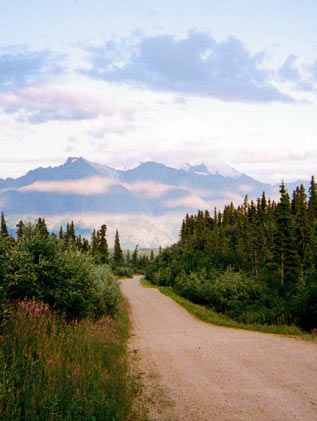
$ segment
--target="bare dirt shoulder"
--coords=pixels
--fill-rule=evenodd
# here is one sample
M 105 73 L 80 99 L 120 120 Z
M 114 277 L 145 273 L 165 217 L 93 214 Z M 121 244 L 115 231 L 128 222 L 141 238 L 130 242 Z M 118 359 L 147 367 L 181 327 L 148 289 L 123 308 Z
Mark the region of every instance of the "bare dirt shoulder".
M 133 329 L 133 335 L 130 342 L 130 349 L 138 351 L 140 370 L 144 373 L 144 381 L 153 402 L 151 413 L 151 420 L 229 420 L 317 420 L 317 344 L 281 336 L 218 327 L 197 320 L 181 307 L 156 289 L 145 288 L 140 285 L 140 276 L 135 278 L 122 281 L 122 289 L 130 304 Z

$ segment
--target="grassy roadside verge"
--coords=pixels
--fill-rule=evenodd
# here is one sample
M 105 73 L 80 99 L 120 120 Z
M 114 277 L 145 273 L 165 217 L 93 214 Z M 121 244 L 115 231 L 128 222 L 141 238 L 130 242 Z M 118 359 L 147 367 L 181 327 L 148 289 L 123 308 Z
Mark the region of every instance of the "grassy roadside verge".
M 64 319 L 54 313 L 42 303 L 25 301 L 11 311 L 11 316 L 6 322 L 0 335 L 0 418 L 4 421 L 41 421 L 45 420 L 60 421 L 137 421 L 146 420 L 144 413 L 134 405 L 135 399 L 140 391 L 139 381 L 130 372 L 127 349 L 127 341 L 129 333 L 129 318 L 126 303 L 122 300 L 115 318 L 104 317 L 95 322 L 87 319 L 78 322 L 66 323 Z
M 180 296 L 170 287 L 163 287 L 152 284 L 151 282 L 143 278 L 141 281 L 142 286 L 149 288 L 155 288 L 165 295 L 169 297 L 186 309 L 189 312 L 200 320 L 209 323 L 219 326 L 234 328 L 273 334 L 277 334 L 297 337 L 301 339 L 317 341 L 317 339 L 315 335 L 308 334 L 304 332 L 296 326 L 277 326 L 254 324 L 246 324 L 233 320 L 227 316 L 213 311 L 204 306 L 196 304 Z

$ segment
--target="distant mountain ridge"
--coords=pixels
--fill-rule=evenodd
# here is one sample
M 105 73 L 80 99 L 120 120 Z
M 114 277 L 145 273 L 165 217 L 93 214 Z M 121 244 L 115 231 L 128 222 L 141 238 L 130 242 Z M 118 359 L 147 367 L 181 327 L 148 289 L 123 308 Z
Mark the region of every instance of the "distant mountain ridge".
M 203 163 L 197 164 L 187 164 L 178 169 L 155 162 L 143 162 L 133 169 L 121 170 L 89 161 L 81 157 L 69 157 L 64 164 L 55 167 L 39 168 L 29 171 L 23 177 L 0 179 L 0 209 L 13 221 L 19 216 L 46 216 L 56 220 L 66 214 L 68 219 L 81 215 L 82 220 L 88 220 L 91 227 L 95 221 L 88 215 L 111 215 L 118 220 L 124 216 L 125 220 L 132 220 L 145 228 L 144 237 L 156 234 L 157 229 L 163 230 L 162 224 L 157 224 L 158 218 L 169 220 L 177 213 L 180 222 L 183 215 L 187 212 L 195 212 L 199 209 L 208 209 L 212 211 L 215 206 L 219 208 L 232 201 L 236 204 L 241 203 L 246 194 L 252 199 L 261 196 L 264 190 L 269 197 L 276 197 L 278 193 L 278 186 L 261 182 L 239 172 L 229 165 L 217 162 L 214 166 L 209 167 Z M 309 180 L 290 183 L 291 190 L 302 182 L 308 188 Z
M 185 164 L 184 168 L 178 169 L 154 162 L 144 162 L 132 169 L 128 170 L 117 170 L 108 166 L 89 161 L 81 157 L 69 157 L 65 163 L 56 167 L 50 167 L 44 168 L 40 167 L 34 170 L 30 170 L 27 174 L 16 179 L 11 178 L 5 179 L 0 179 L 0 187 L 20 187 L 37 181 L 60 180 L 84 178 L 94 176 L 103 176 L 122 180 L 123 181 L 154 176 L 150 172 L 152 169 L 156 173 L 160 172 L 161 177 L 164 171 L 169 174 L 182 174 L 183 178 L 185 174 L 198 175 L 217 175 L 225 177 L 239 177 L 243 175 L 231 167 L 225 164 L 217 163 L 215 167 L 211 170 L 203 163 L 197 165 Z
M 0 190 L 18 189 L 39 182 L 48 182 L 77 180 L 94 177 L 102 177 L 115 180 L 124 188 L 124 183 L 153 182 L 175 187 L 176 191 L 178 187 L 185 191 L 188 189 L 204 189 L 204 194 L 200 193 L 200 197 L 226 198 L 230 199 L 229 195 L 224 193 L 230 193 L 241 196 L 249 195 L 251 197 L 260 196 L 264 190 L 268 196 L 276 193 L 278 185 L 272 185 L 258 181 L 253 178 L 239 172 L 226 164 L 217 163 L 215 168 L 210 169 L 203 163 L 196 165 L 187 164 L 182 168 L 178 169 L 154 162 L 148 162 L 140 163 L 136 168 L 125 170 L 118 170 L 105 165 L 100 164 L 89 161 L 81 157 L 69 157 L 64 164 L 54 167 L 40 167 L 34 170 L 30 170 L 23 176 L 15 178 L 0 179 Z M 299 181 L 285 184 L 292 189 L 303 183 L 307 188 L 310 182 L 306 180 L 297 180 Z
M 200 164 L 192 164 L 186 163 L 185 168 L 183 168 L 189 172 L 194 173 L 201 175 L 221 175 L 227 177 L 231 177 L 236 178 L 242 176 L 243 174 L 239 172 L 232 167 L 224 163 L 222 163 L 217 161 L 212 164 L 212 169 L 208 168 L 202 161 Z
M 40 167 L 34 170 L 30 170 L 25 175 L 15 179 L 11 178 L 4 179 L 0 179 L 0 188 L 13 187 L 21 187 L 39 181 L 46 181 L 67 180 L 84 178 L 94 176 L 106 176 L 112 178 L 117 178 L 117 171 L 109 167 L 91 162 L 83 158 L 79 158 L 69 157 L 64 164 L 56 167 L 48 167 L 44 168 Z

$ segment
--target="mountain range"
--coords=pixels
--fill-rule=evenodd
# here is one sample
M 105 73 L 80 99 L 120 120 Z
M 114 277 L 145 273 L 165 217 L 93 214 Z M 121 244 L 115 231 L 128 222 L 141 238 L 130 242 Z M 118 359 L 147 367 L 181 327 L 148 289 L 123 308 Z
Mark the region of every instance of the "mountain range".
M 199 209 L 208 209 L 212 211 L 215 206 L 219 208 L 232 201 L 236 204 L 241 203 L 247 194 L 251 199 L 260 196 L 264 190 L 269 197 L 278 196 L 278 186 L 263 183 L 238 171 L 226 164 L 216 162 L 209 168 L 203 163 L 197 165 L 185 164 L 183 168 L 178 169 L 154 162 L 145 162 L 132 169 L 120 170 L 92 162 L 80 157 L 69 157 L 65 163 L 57 167 L 39 168 L 27 172 L 23 177 L 0 179 L 0 210 L 3 210 L 13 228 L 18 219 L 45 216 L 51 229 L 57 229 L 58 225 L 74 219 L 83 234 L 87 234 L 100 223 L 107 223 L 111 237 L 115 229 L 123 231 L 125 237 L 122 242 L 124 246 L 131 247 L 137 243 L 150 247 L 168 244 L 176 239 L 180 223 L 186 212 L 195 212 Z M 308 188 L 309 182 L 300 180 L 287 185 L 290 190 L 302 183 Z

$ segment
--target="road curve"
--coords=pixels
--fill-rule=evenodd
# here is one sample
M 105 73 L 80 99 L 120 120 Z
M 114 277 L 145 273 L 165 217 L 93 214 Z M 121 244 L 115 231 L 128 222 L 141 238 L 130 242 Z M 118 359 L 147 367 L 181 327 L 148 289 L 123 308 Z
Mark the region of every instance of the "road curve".
M 172 300 L 160 293 L 157 289 L 145 288 L 140 285 L 140 276 L 121 281 L 122 292 L 127 298 L 130 306 L 134 336 L 130 346 L 138 351 L 141 369 L 145 374 L 145 382 L 148 387 L 159 390 L 163 397 L 153 409 L 152 420 L 188 420 L 192 421 L 217 420 L 266 421 L 317 420 L 317 344 L 281 336 L 220 327 L 199 321 Z M 170 401 L 172 405 L 166 405 L 166 399 Z

